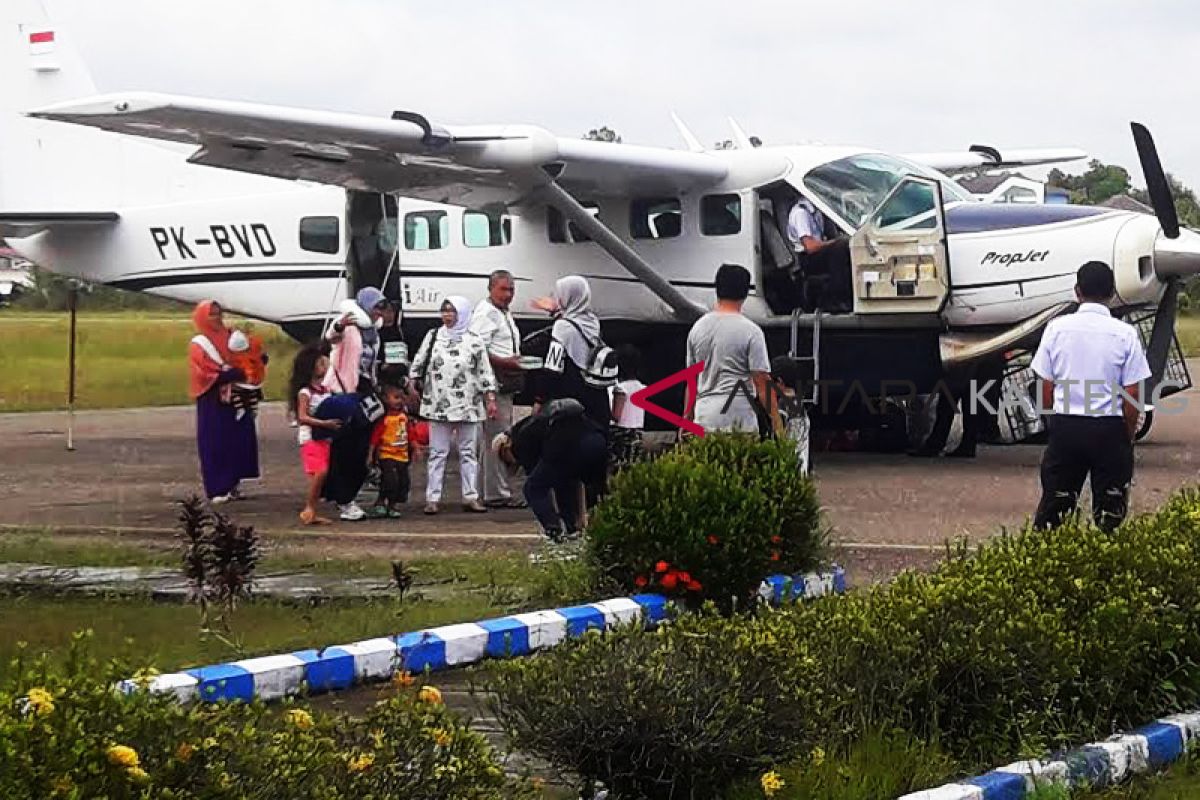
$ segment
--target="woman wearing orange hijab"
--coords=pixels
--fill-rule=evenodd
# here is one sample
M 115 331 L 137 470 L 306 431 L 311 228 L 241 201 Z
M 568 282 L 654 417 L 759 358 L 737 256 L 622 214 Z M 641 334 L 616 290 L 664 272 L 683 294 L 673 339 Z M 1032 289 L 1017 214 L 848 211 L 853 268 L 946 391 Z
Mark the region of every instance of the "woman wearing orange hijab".
M 189 345 L 190 395 L 197 406 L 197 441 L 202 476 L 206 494 L 212 503 L 221 503 L 240 498 L 238 486 L 240 480 L 259 477 L 257 436 L 254 415 L 246 414 L 239 420 L 231 401 L 231 383 L 244 378 L 241 371 L 230 366 L 229 330 L 224 326 L 222 308 L 214 301 L 205 301 L 198 304 L 192 316 L 196 333 Z

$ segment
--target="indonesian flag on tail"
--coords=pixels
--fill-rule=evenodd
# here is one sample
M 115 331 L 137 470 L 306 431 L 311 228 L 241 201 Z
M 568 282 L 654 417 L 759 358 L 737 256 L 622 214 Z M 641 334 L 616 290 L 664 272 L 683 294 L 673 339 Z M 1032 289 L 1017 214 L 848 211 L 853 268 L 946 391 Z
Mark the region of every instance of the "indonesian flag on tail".
M 28 28 L 28 44 L 31 63 L 31 68 L 36 71 L 56 71 L 59 67 L 55 56 L 56 35 L 54 30 L 45 28 Z

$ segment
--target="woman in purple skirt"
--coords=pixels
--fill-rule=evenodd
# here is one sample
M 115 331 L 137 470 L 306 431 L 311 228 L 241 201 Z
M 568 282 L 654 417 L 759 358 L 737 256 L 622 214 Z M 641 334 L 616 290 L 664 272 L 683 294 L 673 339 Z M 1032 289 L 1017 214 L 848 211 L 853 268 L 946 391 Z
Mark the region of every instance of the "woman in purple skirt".
M 242 498 L 238 488 L 240 480 L 259 477 L 258 450 L 255 415 L 247 412 L 239 419 L 232 402 L 232 383 L 244 378 L 241 371 L 230 366 L 228 344 L 230 332 L 225 326 L 221 307 L 214 301 L 204 301 L 197 305 L 192 317 L 197 333 L 189 344 L 190 394 L 197 406 L 197 443 L 205 492 L 211 503 L 218 504 Z

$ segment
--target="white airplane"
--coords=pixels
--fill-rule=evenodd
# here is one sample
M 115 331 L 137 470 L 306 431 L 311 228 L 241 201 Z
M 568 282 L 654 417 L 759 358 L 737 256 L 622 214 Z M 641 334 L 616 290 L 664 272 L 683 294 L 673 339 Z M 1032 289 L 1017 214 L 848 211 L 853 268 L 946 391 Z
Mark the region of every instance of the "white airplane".
M 300 339 L 314 334 L 340 299 L 357 287 L 374 284 L 400 300 L 412 331 L 433 324 L 445 295 L 481 296 L 490 270 L 510 269 L 524 298 L 548 293 L 557 278 L 570 272 L 587 276 L 610 344 L 636 343 L 659 376 L 681 369 L 686 326 L 711 304 L 715 269 L 726 261 L 748 266 L 757 283 L 745 311 L 767 329 L 773 353 L 813 354 L 822 379 L 840 381 L 873 398 L 904 382 L 926 392 L 945 376 L 1002 367 L 1006 356 L 1035 342 L 1046 322 L 1072 308 L 1075 270 L 1093 258 L 1114 266 L 1121 312 L 1157 308 L 1149 356 L 1158 382 L 1171 347 L 1179 283 L 1200 271 L 1200 235 L 1180 229 L 1150 133 L 1135 124 L 1135 140 L 1157 216 L 1085 206 L 978 204 L 940 170 L 1049 164 L 1084 158 L 1081 150 L 1004 150 L 978 145 L 961 152 L 898 155 L 847 146 L 754 146 L 734 122 L 736 149 L 709 151 L 680 123 L 687 151 L 563 138 L 531 125 L 441 126 L 416 113 L 396 111 L 390 119 L 251 103 L 132 92 L 86 97 L 86 72 L 57 33 L 31 24 L 6 30 L 4 78 L 21 77 L 7 106 L 32 111 L 10 138 L 38 144 L 1 163 L 0 232 L 16 252 L 48 269 L 98 282 L 190 301 L 211 297 L 236 312 L 278 323 Z M 853 305 L 842 313 L 824 313 L 775 289 L 795 275 L 796 259 L 783 235 L 787 212 L 802 197 L 825 214 L 829 236 L 848 239 L 843 277 Z M 56 200 L 32 202 L 21 181 L 37 184 L 49 176 L 87 187 Z M 522 314 L 523 328 L 545 325 L 544 315 Z M 128 140 L 130 136 L 172 143 L 170 148 Z

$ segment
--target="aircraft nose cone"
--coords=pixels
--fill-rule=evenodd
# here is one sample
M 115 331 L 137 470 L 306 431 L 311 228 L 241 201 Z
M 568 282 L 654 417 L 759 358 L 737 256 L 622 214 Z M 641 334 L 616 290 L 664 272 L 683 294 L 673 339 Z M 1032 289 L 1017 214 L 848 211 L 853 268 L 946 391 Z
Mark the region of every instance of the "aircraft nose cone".
M 1155 275 L 1163 281 L 1173 278 L 1183 278 L 1200 274 L 1200 234 L 1182 228 L 1179 236 L 1174 239 L 1169 239 L 1161 235 L 1156 239 L 1153 260 Z

